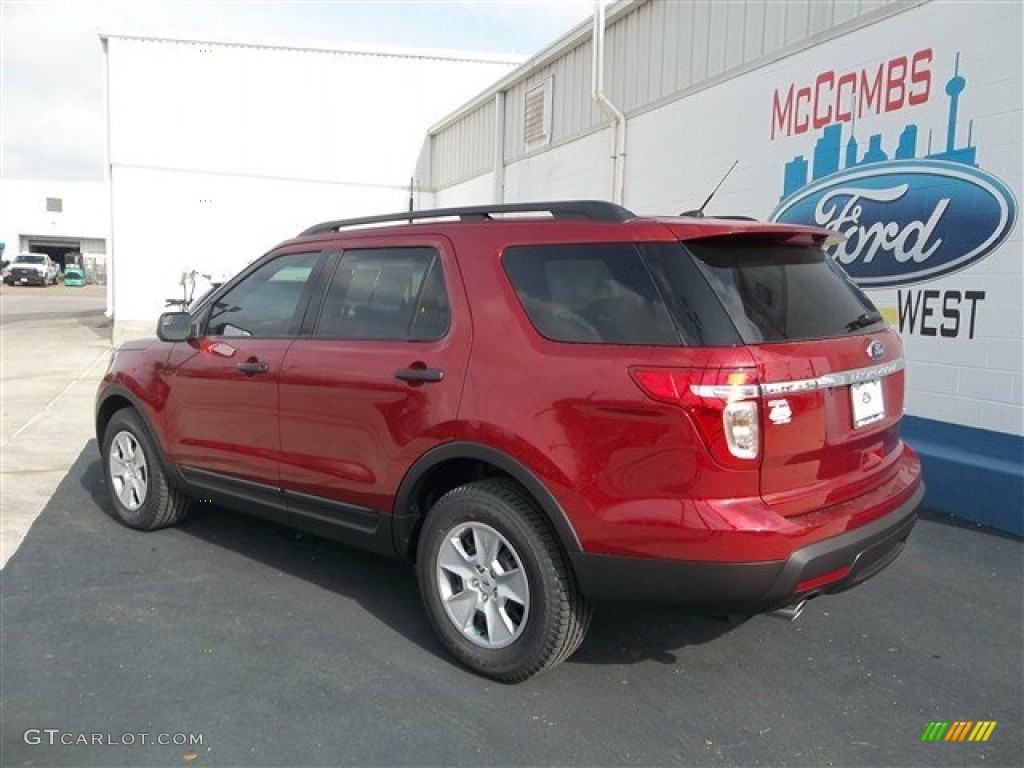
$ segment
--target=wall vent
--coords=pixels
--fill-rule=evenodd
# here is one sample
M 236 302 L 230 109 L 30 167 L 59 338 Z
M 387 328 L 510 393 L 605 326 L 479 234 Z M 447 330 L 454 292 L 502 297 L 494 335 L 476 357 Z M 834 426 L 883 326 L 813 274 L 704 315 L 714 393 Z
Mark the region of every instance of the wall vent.
M 524 138 L 527 148 L 548 144 L 551 138 L 552 84 L 550 77 L 526 91 L 525 98 L 524 121 Z

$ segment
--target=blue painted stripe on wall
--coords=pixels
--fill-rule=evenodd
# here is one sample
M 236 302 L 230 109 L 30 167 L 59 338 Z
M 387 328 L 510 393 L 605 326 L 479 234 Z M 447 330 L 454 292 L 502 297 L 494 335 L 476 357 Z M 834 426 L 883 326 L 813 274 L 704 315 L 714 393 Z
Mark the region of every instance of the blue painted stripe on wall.
M 925 506 L 1024 537 L 1024 437 L 956 425 L 907 415 L 902 421 L 901 432 L 903 438 L 920 455 L 927 490 Z

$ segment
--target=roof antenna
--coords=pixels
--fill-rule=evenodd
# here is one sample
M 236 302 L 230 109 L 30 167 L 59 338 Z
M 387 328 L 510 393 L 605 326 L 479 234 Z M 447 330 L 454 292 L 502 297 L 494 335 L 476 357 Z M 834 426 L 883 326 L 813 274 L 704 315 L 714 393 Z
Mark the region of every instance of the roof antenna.
M 705 216 L 704 209 L 712 199 L 731 173 L 738 163 L 738 159 L 736 159 L 719 182 L 698 209 L 684 212 L 679 215 L 686 217 L 702 218 Z

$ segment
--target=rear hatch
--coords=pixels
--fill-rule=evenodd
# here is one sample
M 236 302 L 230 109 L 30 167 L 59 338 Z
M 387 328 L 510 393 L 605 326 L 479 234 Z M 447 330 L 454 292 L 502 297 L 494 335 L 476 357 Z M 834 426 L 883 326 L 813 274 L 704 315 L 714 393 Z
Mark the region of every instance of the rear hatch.
M 760 387 L 760 482 L 762 499 L 781 515 L 799 515 L 848 500 L 882 483 L 894 469 L 900 452 L 898 424 L 903 411 L 904 376 L 901 343 L 869 299 L 821 249 L 821 236 L 781 230 L 759 231 L 690 239 L 681 244 L 720 302 L 736 334 L 731 341 L 724 330 L 710 344 L 742 343 L 751 355 Z M 690 289 L 675 285 L 674 293 L 691 293 Z M 720 319 L 715 325 L 721 330 L 729 325 Z M 672 272 L 662 264 L 658 271 Z
M 595 243 L 509 247 L 503 257 L 505 268 L 526 312 L 542 337 L 577 345 L 563 350 L 578 362 L 594 354 L 587 345 L 612 345 L 614 353 L 594 358 L 620 365 L 625 356 L 633 382 L 651 399 L 685 410 L 713 464 L 702 460 L 701 481 L 687 490 L 712 498 L 758 495 L 778 514 L 791 517 L 838 504 L 881 485 L 897 469 L 900 452 L 898 422 L 903 410 L 904 375 L 900 341 L 868 299 L 822 249 L 827 230 L 749 222 L 660 220 L 677 240 L 665 242 Z

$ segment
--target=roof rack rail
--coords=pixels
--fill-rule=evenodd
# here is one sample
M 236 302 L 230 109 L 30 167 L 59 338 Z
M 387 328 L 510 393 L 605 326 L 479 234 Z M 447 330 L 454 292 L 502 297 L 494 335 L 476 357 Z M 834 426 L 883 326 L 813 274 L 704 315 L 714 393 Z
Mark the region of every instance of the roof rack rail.
M 610 202 L 590 200 L 500 204 L 410 211 L 324 222 L 313 226 L 300 233 L 300 237 L 336 231 L 346 228 L 380 223 L 403 222 L 412 223 L 415 219 L 458 218 L 462 220 L 490 220 L 495 214 L 516 213 L 547 213 L 556 219 L 578 219 L 612 223 L 620 223 L 636 217 L 631 211 Z

